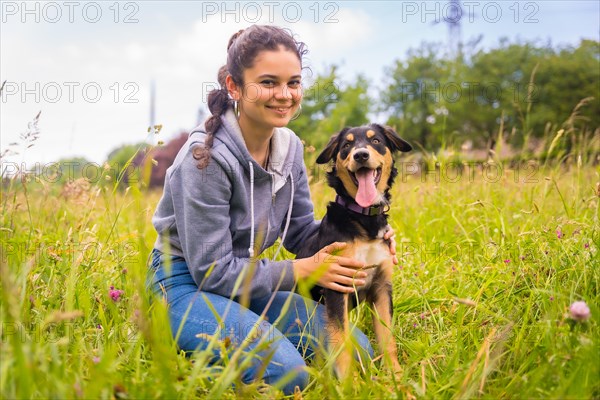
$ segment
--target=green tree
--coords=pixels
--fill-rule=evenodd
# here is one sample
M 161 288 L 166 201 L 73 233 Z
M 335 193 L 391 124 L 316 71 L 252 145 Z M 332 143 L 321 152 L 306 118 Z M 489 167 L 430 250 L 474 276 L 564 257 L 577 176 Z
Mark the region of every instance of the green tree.
M 80 179 L 84 179 L 88 181 L 92 184 L 94 184 L 101 180 L 101 166 L 83 157 L 72 157 L 70 158 L 63 158 L 56 162 L 57 170 L 60 174 L 58 182 L 63 183 Z
M 440 143 L 439 135 L 435 135 L 432 127 L 435 116 L 443 112 L 444 100 L 442 96 L 444 85 L 449 79 L 450 69 L 450 61 L 440 58 L 441 50 L 441 44 L 422 44 L 419 49 L 410 50 L 406 61 L 396 61 L 392 67 L 386 69 L 386 75 L 390 77 L 381 96 L 380 109 L 391 114 L 387 122 L 391 126 L 395 127 L 399 134 L 411 142 L 417 142 L 425 147 Z
M 339 100 L 331 111 L 329 117 L 324 119 L 319 122 L 317 130 L 325 134 L 329 137 L 347 126 L 359 126 L 368 122 L 367 114 L 371 108 L 371 101 L 367 94 L 368 86 L 368 82 L 363 76 L 359 75 L 354 83 L 345 85 L 340 94 Z
M 120 187 L 128 186 L 132 183 L 141 181 L 141 174 L 139 170 L 132 162 L 136 154 L 140 152 L 147 152 L 151 146 L 145 142 L 140 142 L 136 144 L 129 144 L 118 147 L 112 150 L 109 154 L 106 162 L 110 168 L 110 169 L 107 175 L 110 176 L 112 185 L 118 181 Z
M 409 51 L 406 62 L 398 61 L 386 71 L 389 78 L 380 100 L 380 109 L 393 114 L 388 121 L 406 138 L 433 152 L 449 143 L 451 137 L 457 145 L 470 138 L 477 147 L 493 147 L 501 125 L 512 146 L 524 147 L 530 138 L 551 140 L 563 124 L 570 132 L 562 140 L 581 143 L 577 135 L 589 135 L 600 126 L 600 42 L 584 40 L 578 46 L 559 49 L 533 43 L 511 43 L 504 38 L 496 49 L 468 52 L 464 59 L 449 60 L 441 57 L 440 44 L 423 44 L 419 49 Z M 577 114 L 571 114 L 578 103 Z M 567 144 L 567 152 L 573 144 Z

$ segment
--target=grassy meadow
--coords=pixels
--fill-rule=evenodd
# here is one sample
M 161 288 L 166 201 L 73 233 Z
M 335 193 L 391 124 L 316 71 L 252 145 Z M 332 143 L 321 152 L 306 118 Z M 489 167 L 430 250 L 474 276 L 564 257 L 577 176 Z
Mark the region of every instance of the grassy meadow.
M 527 399 L 531 398 L 578 399 L 600 398 L 600 282 L 599 167 L 574 163 L 551 167 L 523 163 L 517 166 L 473 165 L 460 173 L 442 165 L 439 175 L 414 170 L 406 158 L 392 192 L 391 224 L 396 232 L 397 251 L 400 261 L 394 276 L 394 328 L 404 373 L 394 378 L 378 360 L 344 383 L 334 379 L 326 360 L 309 365 L 312 381 L 307 389 L 293 397 L 310 399 L 389 398 L 459 399 L 484 398 Z M 207 351 L 188 358 L 178 353 L 169 331 L 164 303 L 149 301 L 145 291 L 146 261 L 156 236 L 150 220 L 161 193 L 139 191 L 135 186 L 123 191 L 79 179 L 62 187 L 50 182 L 13 180 L 3 189 L 1 201 L 1 288 L 0 397 L 5 398 L 281 398 L 279 390 L 259 384 L 239 385 L 239 377 L 247 355 L 240 349 L 227 348 L 228 342 L 211 341 L 227 355 L 221 365 L 206 368 Z M 322 170 L 312 170 L 311 191 L 319 219 L 334 194 L 326 185 Z M 587 302 L 592 316 L 583 322 L 569 318 L 569 305 L 580 300 Z M 352 312 L 352 319 L 373 338 L 369 312 L 364 306 Z

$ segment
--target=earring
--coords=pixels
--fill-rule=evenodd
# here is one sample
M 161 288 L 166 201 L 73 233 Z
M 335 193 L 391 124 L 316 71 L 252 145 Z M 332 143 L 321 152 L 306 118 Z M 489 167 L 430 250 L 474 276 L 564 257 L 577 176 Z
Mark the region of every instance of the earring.
M 300 115 L 302 111 L 302 105 L 300 104 L 297 111 L 297 115 L 296 113 L 290 120 L 291 121 L 296 120 Z
M 239 117 L 239 111 L 238 104 L 237 100 L 234 100 L 233 102 L 233 106 L 234 114 L 235 114 L 238 119 Z

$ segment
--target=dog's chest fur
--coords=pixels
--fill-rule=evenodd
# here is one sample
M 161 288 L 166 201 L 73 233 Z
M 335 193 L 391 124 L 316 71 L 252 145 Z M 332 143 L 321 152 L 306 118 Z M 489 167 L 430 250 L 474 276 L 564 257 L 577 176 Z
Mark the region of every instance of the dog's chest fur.
M 363 262 L 366 266 L 365 271 L 368 275 L 366 279 L 365 288 L 370 287 L 377 270 L 377 266 L 379 266 L 390 258 L 389 246 L 381 238 L 367 242 L 361 241 L 357 241 L 352 244 L 351 247 L 353 251 L 352 257 L 358 261 Z

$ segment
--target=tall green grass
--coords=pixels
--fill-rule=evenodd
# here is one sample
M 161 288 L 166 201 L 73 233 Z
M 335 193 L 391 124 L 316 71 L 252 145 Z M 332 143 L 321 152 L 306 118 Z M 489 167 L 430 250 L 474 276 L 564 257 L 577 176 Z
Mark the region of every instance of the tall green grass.
M 392 193 L 391 224 L 395 230 L 400 263 L 394 276 L 394 332 L 405 373 L 395 380 L 378 359 L 346 382 L 338 382 L 327 367 L 332 360 L 319 360 L 308 367 L 312 377 L 310 385 L 301 395 L 306 398 L 574 398 L 600 398 L 599 275 L 599 170 L 588 163 L 540 167 L 536 164 L 520 164 L 511 168 L 498 163 L 472 164 L 460 172 L 445 169 L 416 172 L 406 159 Z M 178 352 L 170 333 L 165 306 L 161 300 L 150 301 L 145 288 L 148 255 L 156 237 L 150 219 L 161 193 L 140 191 L 136 186 L 122 192 L 78 179 L 61 188 L 50 183 L 13 179 L 1 191 L 1 292 L 0 393 L 3 398 L 190 398 L 281 397 L 279 390 L 260 384 L 240 385 L 240 375 L 249 356 L 213 336 L 210 350 L 188 358 Z M 316 169 L 311 186 L 317 217 L 321 217 L 334 192 L 327 187 L 322 170 Z M 569 318 L 568 305 L 582 299 L 591 307 L 591 319 L 582 323 Z M 363 306 L 352 312 L 352 319 L 373 338 L 368 308 Z M 225 362 L 210 368 L 205 366 L 214 349 L 225 355 Z M 123 292 L 115 302 L 110 295 L 111 286 Z

